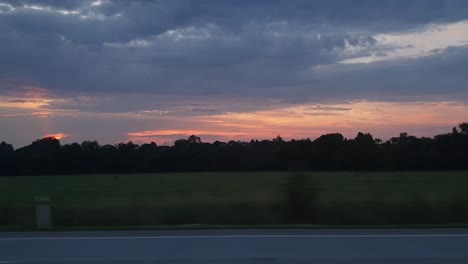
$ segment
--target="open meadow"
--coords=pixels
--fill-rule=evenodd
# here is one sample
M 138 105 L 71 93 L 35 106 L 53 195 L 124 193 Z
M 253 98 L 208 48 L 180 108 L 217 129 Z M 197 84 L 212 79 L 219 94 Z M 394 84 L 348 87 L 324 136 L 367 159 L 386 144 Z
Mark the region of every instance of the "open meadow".
M 49 196 L 55 226 L 133 226 L 194 224 L 231 224 L 241 225 L 298 223 L 305 224 L 444 224 L 468 222 L 468 191 L 468 172 L 440 172 L 221 172 L 199 173 L 121 174 L 0 177 L 0 225 L 32 226 L 34 222 L 34 196 Z M 301 179 L 297 183 L 290 184 L 296 177 Z

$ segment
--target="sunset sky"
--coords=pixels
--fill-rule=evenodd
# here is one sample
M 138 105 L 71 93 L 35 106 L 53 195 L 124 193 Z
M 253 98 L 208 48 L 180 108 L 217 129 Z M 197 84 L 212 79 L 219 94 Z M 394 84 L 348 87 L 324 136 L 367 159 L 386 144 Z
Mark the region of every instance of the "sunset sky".
M 451 131 L 452 127 L 468 119 L 468 0 L 390 0 L 386 1 L 328 0 L 197 0 L 137 1 L 112 0 L 90 1 L 64 0 L 0 0 L 0 139 L 19 147 L 45 136 L 55 136 L 65 143 L 87 140 L 113 144 L 123 141 L 167 143 L 195 134 L 204 141 L 229 140 L 271 139 L 279 134 L 284 138 L 314 138 L 325 133 L 340 132 L 352 139 L 359 131 L 368 132 L 384 140 L 403 132 L 421 136 L 430 136 Z

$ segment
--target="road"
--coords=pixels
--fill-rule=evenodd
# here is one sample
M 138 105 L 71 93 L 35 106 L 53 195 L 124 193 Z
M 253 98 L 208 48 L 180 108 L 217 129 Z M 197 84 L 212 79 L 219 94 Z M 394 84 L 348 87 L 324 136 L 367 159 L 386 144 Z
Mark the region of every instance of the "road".
M 326 264 L 437 264 L 468 263 L 468 229 L 431 229 L 399 230 L 391 230 L 210 230 L 176 231 L 134 231 L 112 232 L 62 232 L 0 233 L 0 264 L 13 263 L 38 264 L 131 264 L 162 263 L 160 264 L 199 264 L 204 263 L 215 264 L 262 264 L 266 263 L 279 264 L 303 263 Z

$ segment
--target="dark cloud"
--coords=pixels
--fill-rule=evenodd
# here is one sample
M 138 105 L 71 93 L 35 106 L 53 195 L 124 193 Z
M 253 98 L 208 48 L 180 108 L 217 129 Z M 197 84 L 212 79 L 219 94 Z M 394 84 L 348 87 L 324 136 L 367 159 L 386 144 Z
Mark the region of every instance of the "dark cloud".
M 18 84 L 29 84 L 47 88 L 57 93 L 126 93 L 133 92 L 190 96 L 198 95 L 281 98 L 293 102 L 329 96 L 345 100 L 354 98 L 383 97 L 394 92 L 413 94 L 424 92 L 438 94 L 466 91 L 464 70 L 468 65 L 465 47 L 433 52 L 432 56 L 406 61 L 375 63 L 364 65 L 340 65 L 344 59 L 368 55 L 385 56 L 396 47 L 378 46 L 374 35 L 379 33 L 408 31 L 432 23 L 446 23 L 468 19 L 468 2 L 461 0 L 430 1 L 426 0 L 414 1 L 399 0 L 387 1 L 305 1 L 260 0 L 214 1 L 196 0 L 174 1 L 89 1 L 24 1 L 5 1 L 15 9 L 1 8 L 0 20 L 0 78 L 14 78 Z M 366 47 L 351 55 L 342 52 L 349 47 Z M 0 90 L 12 89 L 11 81 L 8 85 L 0 83 Z M 330 66 L 331 70 L 315 70 L 323 66 Z
M 26 103 L 30 101 L 27 100 L 18 99 L 14 100 L 8 100 L 9 103 Z
M 313 106 L 308 107 L 309 110 L 313 110 L 328 111 L 348 111 L 353 109 L 351 108 L 342 107 L 328 106 L 315 105 Z
M 399 101 L 414 100 L 418 97 L 427 101 L 427 96 L 433 95 L 433 99 L 467 100 L 466 69 L 468 65 L 468 46 L 447 48 L 442 52 L 421 58 L 362 64 L 340 65 L 329 71 L 325 70 L 319 73 L 316 73 L 318 80 L 311 80 L 311 83 L 320 83 L 320 88 L 315 92 L 322 94 L 333 91 L 341 92 L 345 97 L 349 97 L 349 93 L 353 93 L 353 96 L 357 99 L 384 99 L 388 100 L 393 98 Z M 459 97 L 462 93 L 464 97 Z

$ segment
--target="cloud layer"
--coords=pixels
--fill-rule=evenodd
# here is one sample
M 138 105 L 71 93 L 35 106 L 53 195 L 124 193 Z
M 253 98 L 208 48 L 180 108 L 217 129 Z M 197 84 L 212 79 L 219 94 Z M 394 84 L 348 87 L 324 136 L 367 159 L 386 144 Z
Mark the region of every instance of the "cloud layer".
M 341 102 L 467 102 L 468 92 L 466 72 L 468 60 L 468 4 L 465 0 L 368 1 L 248 0 L 230 1 L 226 0 L 136 1 L 111 0 L 71 1 L 0 0 L 0 128 L 5 128 L 13 118 L 33 118 L 56 117 L 73 119 L 84 126 L 77 131 L 41 131 L 38 135 L 63 132 L 73 135 L 104 135 L 105 131 L 93 131 L 84 120 L 111 120 L 135 115 L 141 120 L 157 120 L 164 123 L 164 131 L 181 130 L 176 124 L 185 123 L 185 130 L 194 125 L 188 119 L 236 114 L 321 105 L 338 108 Z M 131 121 L 143 131 L 153 131 L 151 127 Z M 184 121 L 170 122 L 167 117 L 185 117 Z M 120 131 L 121 136 L 132 131 Z

